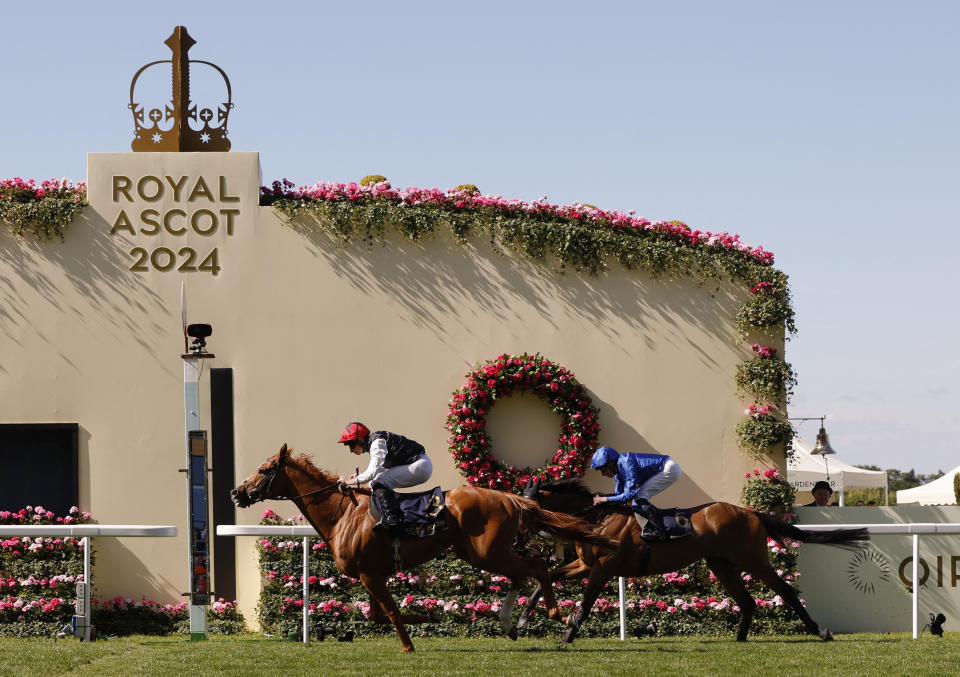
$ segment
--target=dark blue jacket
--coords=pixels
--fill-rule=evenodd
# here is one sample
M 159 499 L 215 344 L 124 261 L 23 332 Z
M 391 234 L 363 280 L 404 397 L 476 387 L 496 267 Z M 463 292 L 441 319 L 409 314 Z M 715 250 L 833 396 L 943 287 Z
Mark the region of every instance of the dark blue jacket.
M 615 494 L 606 499 L 610 502 L 627 502 L 632 500 L 639 489 L 646 481 L 663 470 L 665 462 L 671 458 L 667 455 L 636 453 L 622 453 L 617 460 Z

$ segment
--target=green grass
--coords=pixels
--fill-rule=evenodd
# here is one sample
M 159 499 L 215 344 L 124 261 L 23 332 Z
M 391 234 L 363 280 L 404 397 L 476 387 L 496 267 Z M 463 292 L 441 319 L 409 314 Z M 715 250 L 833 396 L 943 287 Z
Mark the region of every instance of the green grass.
M 668 675 L 675 677 L 698 675 L 734 675 L 738 677 L 803 675 L 808 677 L 877 675 L 892 676 L 956 675 L 960 670 L 960 633 L 951 633 L 940 639 L 926 635 L 915 641 L 905 634 L 845 634 L 830 644 L 806 637 L 759 637 L 741 645 L 730 639 L 694 638 L 658 638 L 638 640 L 579 640 L 570 647 L 558 648 L 556 640 L 522 639 L 515 643 L 505 639 L 415 639 L 416 653 L 401 655 L 396 638 L 302 644 L 252 635 L 191 643 L 183 639 L 136 637 L 103 640 L 87 644 L 71 639 L 0 639 L 0 675 L 73 675 L 122 676 L 157 675 L 183 677 L 198 675 L 247 675 L 254 677 L 273 675 L 356 675 L 366 677 L 401 675 L 481 675 L 485 677 L 631 675 Z

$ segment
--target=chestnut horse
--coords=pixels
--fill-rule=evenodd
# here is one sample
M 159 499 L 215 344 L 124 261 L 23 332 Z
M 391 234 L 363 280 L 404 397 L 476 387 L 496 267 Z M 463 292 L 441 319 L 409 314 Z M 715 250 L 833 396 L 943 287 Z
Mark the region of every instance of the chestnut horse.
M 866 529 L 839 529 L 826 532 L 804 531 L 773 516 L 723 502 L 709 503 L 690 509 L 692 535 L 669 541 L 645 541 L 641 536 L 642 530 L 629 507 L 605 503 L 593 506 L 593 493 L 579 480 L 566 480 L 541 486 L 535 496 L 541 506 L 551 510 L 583 515 L 584 519 L 599 525 L 602 534 L 613 540 L 620 540 L 621 547 L 613 553 L 600 552 L 591 547 L 577 544 L 578 559 L 553 571 L 553 580 L 574 578 L 589 574 L 581 608 L 567 618 L 568 629 L 562 641 L 572 642 L 603 587 L 613 576 L 636 577 L 675 571 L 703 558 L 721 584 L 742 610 L 736 640 L 745 642 L 756 605 L 741 578 L 741 572 L 746 572 L 767 585 L 796 611 L 809 633 L 827 640 L 833 639 L 829 630 L 821 629 L 804 608 L 794 588 L 780 577 L 770 563 L 767 544 L 768 536 L 783 545 L 785 539 L 851 548 L 863 547 L 869 536 Z M 521 628 L 545 587 L 540 585 L 528 600 L 517 624 Z
M 602 551 L 616 549 L 616 541 L 600 535 L 596 527 L 574 517 L 541 509 L 535 501 L 499 491 L 464 486 L 445 492 L 447 529 L 429 537 L 399 542 L 399 553 L 395 552 L 393 540 L 387 532 L 373 532 L 374 521 L 369 512 L 369 490 L 350 487 L 340 482 L 338 477 L 317 469 L 305 455 L 293 456 L 285 443 L 279 452 L 265 461 L 251 476 L 230 493 L 235 504 L 240 509 L 265 499 L 292 500 L 307 520 L 328 544 L 337 567 L 344 574 L 359 579 L 370 595 L 372 619 L 381 623 L 392 623 L 401 640 L 403 652 L 413 651 L 414 647 L 404 625 L 429 621 L 426 615 L 402 614 L 387 587 L 387 580 L 397 569 L 397 556 L 402 567 L 412 567 L 435 558 L 451 544 L 457 556 L 478 567 L 511 579 L 511 588 L 500 612 L 500 622 L 508 636 L 515 640 L 518 632 L 512 623 L 512 611 L 520 587 L 528 577 L 536 579 L 543 590 L 549 618 L 559 620 L 560 614 L 551 586 L 547 564 L 541 559 L 521 557 L 511 549 L 518 534 L 544 531 L 558 538 L 588 544 Z

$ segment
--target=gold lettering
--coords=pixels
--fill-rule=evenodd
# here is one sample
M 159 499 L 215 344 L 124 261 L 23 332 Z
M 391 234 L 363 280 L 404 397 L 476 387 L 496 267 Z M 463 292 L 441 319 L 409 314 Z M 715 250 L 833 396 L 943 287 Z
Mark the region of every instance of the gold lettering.
M 912 568 L 910 578 L 907 577 L 906 572 L 907 566 L 912 564 L 913 557 L 908 557 L 902 560 L 899 569 L 899 575 L 902 582 L 907 586 L 912 586 Z M 918 569 L 919 583 L 922 587 L 926 582 L 929 575 L 929 569 L 925 560 L 921 557 L 918 561 Z
M 188 198 L 188 201 L 192 202 L 199 197 L 206 197 L 210 202 L 214 202 L 214 197 L 203 177 L 199 176 L 196 183 Z
M 942 588 L 943 584 L 943 568 L 942 570 L 943 562 L 943 556 L 937 556 L 937 586 Z
M 172 228 L 170 224 L 172 216 L 176 214 L 186 218 L 186 211 L 179 209 L 172 209 L 165 213 L 163 221 L 164 228 L 172 235 L 181 235 L 185 233 L 187 229 L 186 226 L 176 230 Z
M 183 187 L 187 179 L 186 174 L 178 179 L 175 183 L 172 178 L 173 177 L 167 176 L 164 177 L 174 190 L 174 201 L 180 201 L 180 194 Z
M 164 191 L 163 185 L 161 181 L 158 177 L 148 175 L 141 178 L 137 184 L 137 193 L 142 199 L 148 202 L 153 202 L 160 199 Z M 152 195 L 146 195 L 145 188 L 148 182 L 153 182 L 156 186 L 156 192 Z
M 112 177 L 113 181 L 113 202 L 119 202 L 119 194 L 123 194 L 129 202 L 132 202 L 133 200 L 129 192 L 132 185 L 132 182 L 130 178 L 126 176 L 118 176 L 116 175 Z
M 225 202 L 239 202 L 240 199 L 239 196 L 229 196 L 227 193 L 226 180 L 226 176 L 219 176 L 219 197 L 220 201 Z
M 157 235 L 160 231 L 160 225 L 158 221 L 153 219 L 155 219 L 159 217 L 157 210 L 151 209 L 141 211 L 140 218 L 142 222 L 154 227 L 153 230 L 147 230 L 141 227 L 140 232 L 147 235 Z
M 217 230 L 218 224 L 218 220 L 216 214 L 210 210 L 206 209 L 200 209 L 194 213 L 191 219 L 191 225 L 194 231 L 201 235 L 211 235 Z M 199 218 L 201 215 L 205 215 L 209 216 L 210 224 L 206 230 L 201 229 L 199 225 Z
M 951 558 L 951 587 L 957 587 L 957 581 L 960 580 L 960 571 L 958 571 L 958 564 L 960 564 L 960 556 L 954 554 Z
M 234 217 L 240 214 L 240 209 L 221 209 L 220 214 L 226 217 L 226 231 L 228 236 L 233 236 Z
M 111 235 L 116 234 L 118 230 L 127 230 L 132 235 L 136 235 L 136 233 L 124 210 L 121 210 L 110 232 Z

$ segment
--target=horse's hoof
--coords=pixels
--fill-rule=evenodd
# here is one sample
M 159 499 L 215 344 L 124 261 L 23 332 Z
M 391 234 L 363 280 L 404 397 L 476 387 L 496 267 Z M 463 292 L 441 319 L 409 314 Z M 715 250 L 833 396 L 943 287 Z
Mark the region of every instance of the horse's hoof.
M 405 653 L 414 652 L 415 650 L 413 645 L 409 645 L 407 646 L 403 646 L 402 648 L 402 652 Z
M 507 634 L 507 635 L 511 640 L 516 641 L 517 641 L 518 637 L 518 631 L 516 626 L 515 626 L 510 629 L 510 630 Z
M 832 633 L 826 628 L 820 630 L 818 634 L 820 638 L 824 641 L 832 641 L 833 637 Z
M 564 634 L 562 640 L 562 644 L 570 644 L 574 641 L 576 634 L 576 628 L 570 627 Z

